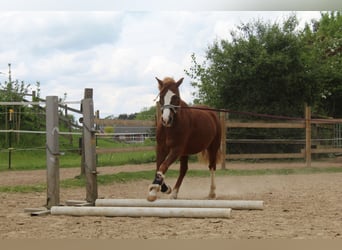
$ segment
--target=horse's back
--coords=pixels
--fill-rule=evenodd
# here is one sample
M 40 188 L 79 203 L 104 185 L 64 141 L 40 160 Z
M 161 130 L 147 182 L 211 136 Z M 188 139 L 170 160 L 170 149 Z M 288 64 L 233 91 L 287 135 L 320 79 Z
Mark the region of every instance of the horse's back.
M 191 114 L 193 121 L 194 124 L 198 124 L 201 128 L 207 131 L 211 131 L 214 134 L 220 134 L 221 132 L 221 126 L 219 118 L 216 112 L 209 109 L 211 108 L 205 105 L 196 105 L 195 104 L 194 109 L 191 110 L 192 114 Z

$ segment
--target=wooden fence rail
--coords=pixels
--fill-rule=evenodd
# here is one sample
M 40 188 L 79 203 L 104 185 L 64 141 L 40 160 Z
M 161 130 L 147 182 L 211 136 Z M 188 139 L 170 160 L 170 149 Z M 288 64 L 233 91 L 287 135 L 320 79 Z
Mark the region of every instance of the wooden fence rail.
M 289 158 L 304 159 L 306 163 L 306 166 L 310 167 L 312 154 L 333 153 L 342 153 L 342 148 L 324 147 L 326 148 L 312 148 L 312 143 L 316 143 L 321 140 L 313 140 L 311 129 L 312 125 L 323 124 L 331 124 L 342 123 L 342 119 L 311 119 L 311 109 L 309 106 L 305 106 L 305 118 L 302 120 L 290 120 L 287 122 L 244 122 L 229 120 L 226 113 L 220 113 L 220 118 L 222 130 L 222 138 L 221 143 L 222 159 L 226 159 L 222 163 L 221 168 L 225 170 L 226 160 L 245 159 L 284 159 Z M 301 140 L 287 139 L 267 139 L 263 140 L 233 139 L 229 139 L 229 130 L 236 128 L 276 129 L 303 129 L 305 133 L 305 139 Z M 290 153 L 254 153 L 232 154 L 227 153 L 226 145 L 228 143 L 245 143 L 280 144 L 303 144 L 303 148 L 300 152 Z M 95 118 L 95 123 L 99 126 L 133 126 L 137 127 L 142 126 L 156 127 L 156 121 L 125 120 L 109 119 L 103 119 Z M 134 146 L 136 147 L 114 148 L 99 148 L 95 150 L 97 154 L 115 153 L 122 152 L 151 151 L 155 150 L 155 147 L 151 146 L 140 147 Z M 158 112 L 156 116 L 157 117 L 161 116 Z

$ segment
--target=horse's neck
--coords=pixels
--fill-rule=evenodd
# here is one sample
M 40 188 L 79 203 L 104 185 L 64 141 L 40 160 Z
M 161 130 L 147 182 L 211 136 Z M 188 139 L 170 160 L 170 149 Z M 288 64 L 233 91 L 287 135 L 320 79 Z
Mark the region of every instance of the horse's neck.
M 180 106 L 183 107 L 188 107 L 189 105 L 185 102 L 182 100 L 180 102 Z

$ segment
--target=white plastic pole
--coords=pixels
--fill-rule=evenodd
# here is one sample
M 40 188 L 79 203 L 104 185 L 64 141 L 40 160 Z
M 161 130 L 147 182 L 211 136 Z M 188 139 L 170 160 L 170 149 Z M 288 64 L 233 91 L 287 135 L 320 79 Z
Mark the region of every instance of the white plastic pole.
M 201 208 L 230 208 L 238 210 L 263 210 L 263 201 L 253 200 L 185 200 L 159 199 L 155 201 L 151 202 L 144 199 L 97 199 L 94 206 L 103 207 L 164 207 Z
M 231 214 L 231 208 L 171 208 L 163 207 L 165 208 L 153 207 L 68 207 L 53 206 L 51 209 L 51 215 L 60 215 L 83 216 L 97 216 L 120 217 L 159 217 L 172 218 L 170 217 L 179 218 L 229 218 Z

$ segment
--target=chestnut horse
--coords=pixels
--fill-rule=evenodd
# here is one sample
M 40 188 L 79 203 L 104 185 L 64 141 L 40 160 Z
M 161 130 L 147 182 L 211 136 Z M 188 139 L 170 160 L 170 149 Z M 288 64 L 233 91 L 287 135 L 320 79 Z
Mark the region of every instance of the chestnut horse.
M 183 179 L 188 169 L 188 155 L 200 153 L 208 160 L 211 177 L 211 182 L 209 196 L 210 200 L 216 198 L 214 177 L 217 163 L 219 157 L 221 134 L 221 127 L 219 119 L 216 112 L 208 110 L 198 109 L 189 107 L 180 97 L 179 88 L 184 78 L 182 78 L 176 82 L 174 79 L 167 77 L 163 80 L 157 79 L 159 87 L 159 93 L 162 116 L 157 123 L 157 130 L 156 134 L 157 146 L 156 173 L 154 181 L 149 187 L 148 201 L 152 201 L 156 200 L 158 191 L 168 194 L 170 194 L 170 198 L 176 199 Z M 178 159 L 180 160 L 180 168 L 179 175 L 173 190 L 165 182 L 165 175 L 170 165 Z

